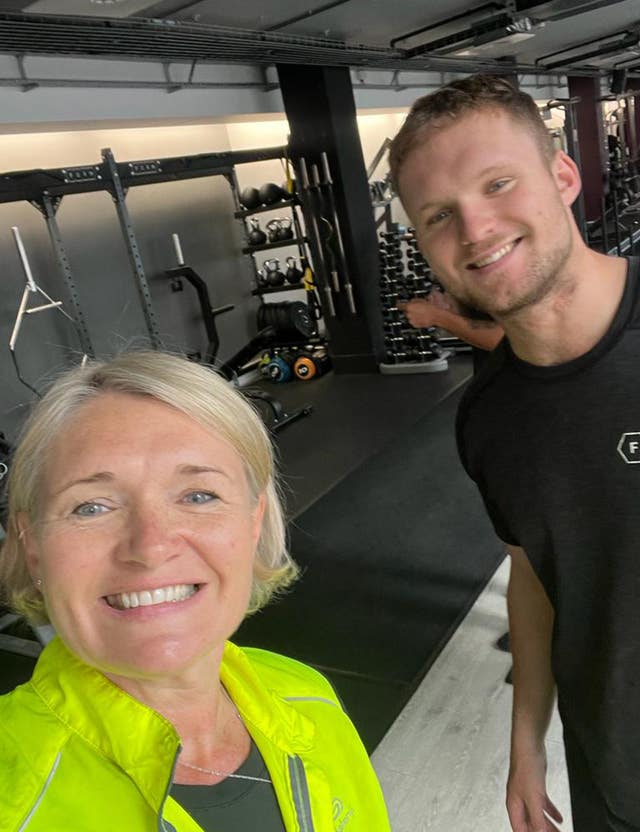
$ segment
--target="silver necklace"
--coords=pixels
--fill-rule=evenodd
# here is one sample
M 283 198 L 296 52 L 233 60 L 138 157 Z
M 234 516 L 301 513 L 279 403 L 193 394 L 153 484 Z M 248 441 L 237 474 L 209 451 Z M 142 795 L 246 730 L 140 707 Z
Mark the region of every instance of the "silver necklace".
M 271 779 L 253 776 L 220 771 L 197 766 L 178 759 L 178 764 L 184 767 L 203 773 L 226 778 L 226 777 L 270 784 L 272 783 Z M 231 705 L 233 709 L 234 717 L 241 721 L 240 715 L 233 701 L 228 694 L 225 688 L 221 687 L 222 694 Z
M 246 780 L 271 784 L 272 782 L 269 778 L 265 778 L 247 775 L 225 772 L 201 767 L 179 760 L 178 764 L 187 768 L 203 773 L 223 777 Z

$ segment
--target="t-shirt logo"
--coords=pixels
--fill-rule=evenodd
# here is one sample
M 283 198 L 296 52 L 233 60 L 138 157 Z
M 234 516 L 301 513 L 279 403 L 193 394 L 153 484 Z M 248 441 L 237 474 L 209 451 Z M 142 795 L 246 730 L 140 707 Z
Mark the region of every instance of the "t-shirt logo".
M 623 434 L 618 444 L 617 449 L 620 454 L 626 463 L 631 464 L 640 463 L 640 432 L 628 432 Z

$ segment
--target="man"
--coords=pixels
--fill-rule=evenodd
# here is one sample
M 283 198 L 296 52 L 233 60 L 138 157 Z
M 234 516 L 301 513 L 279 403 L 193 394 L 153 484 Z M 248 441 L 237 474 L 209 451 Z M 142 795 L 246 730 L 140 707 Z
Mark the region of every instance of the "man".
M 507 334 L 465 394 L 458 416 L 458 439 L 463 464 L 478 485 L 497 532 L 506 543 L 512 559 L 508 598 L 514 669 L 514 699 L 507 807 L 514 832 L 556 831 L 563 818 L 546 793 L 544 740 L 557 686 L 559 711 L 563 720 L 575 832 L 640 831 L 640 546 L 635 524 L 640 466 L 627 463 L 640 462 L 640 302 L 637 298 L 638 262 L 605 256 L 585 246 L 570 209 L 581 187 L 575 162 L 553 146 L 533 101 L 500 78 L 477 76 L 458 81 L 416 102 L 390 153 L 392 177 L 415 229 L 420 249 L 444 287 L 462 303 L 489 313 Z

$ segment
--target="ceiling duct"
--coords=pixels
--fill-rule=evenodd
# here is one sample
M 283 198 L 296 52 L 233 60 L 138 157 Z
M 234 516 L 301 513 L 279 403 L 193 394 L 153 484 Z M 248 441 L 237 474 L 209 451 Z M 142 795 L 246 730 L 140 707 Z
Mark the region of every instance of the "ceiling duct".
M 371 70 L 397 70 L 443 72 L 504 72 L 504 64 L 494 56 L 463 57 L 443 54 L 409 55 L 404 49 L 352 44 L 324 37 L 314 37 L 159 19 L 88 17 L 23 14 L 0 12 L 0 53 L 14 55 L 21 60 L 30 55 L 42 55 L 120 58 L 148 61 L 156 63 L 189 62 L 194 67 L 196 63 L 222 65 L 241 63 L 262 66 L 282 63 L 334 67 L 359 67 Z M 511 71 L 525 74 L 537 71 L 533 64 L 515 63 Z M 572 68 L 575 74 L 592 76 L 600 73 L 593 67 Z M 473 35 L 479 38 L 486 34 L 495 40 L 496 31 L 486 27 Z M 502 36 L 524 34 L 512 30 Z M 506 19 L 505 25 L 515 23 Z
M 489 30 L 474 36 L 470 43 L 465 45 L 459 44 L 453 48 L 438 51 L 438 54 L 450 54 L 458 56 L 473 56 L 488 52 L 494 52 L 496 47 L 515 44 L 534 37 L 537 30 L 545 26 L 543 21 L 534 21 L 530 18 L 524 17 L 493 30 Z
M 516 43 L 533 37 L 538 29 L 544 26 L 543 22 L 528 16 L 515 17 L 505 9 L 504 4 L 489 3 L 414 31 L 393 40 L 390 45 L 395 46 L 402 42 L 410 45 L 403 50 L 406 56 L 455 54 L 472 56 L 493 50 L 497 46 Z
M 607 7 L 625 2 L 625 0 L 548 0 L 544 3 L 537 0 L 515 0 L 515 14 L 532 16 L 545 21 L 554 21 L 561 20 L 595 11 L 599 11 Z
M 575 64 L 583 64 L 588 61 L 598 62 L 609 61 L 616 57 L 620 57 L 626 53 L 631 53 L 631 57 L 627 57 L 625 61 L 632 60 L 640 54 L 640 30 L 634 30 L 615 33 L 607 36 L 594 39 L 542 56 L 536 61 L 536 65 L 546 70 L 569 67 Z M 561 55 L 565 57 L 550 62 L 549 58 L 556 58 Z

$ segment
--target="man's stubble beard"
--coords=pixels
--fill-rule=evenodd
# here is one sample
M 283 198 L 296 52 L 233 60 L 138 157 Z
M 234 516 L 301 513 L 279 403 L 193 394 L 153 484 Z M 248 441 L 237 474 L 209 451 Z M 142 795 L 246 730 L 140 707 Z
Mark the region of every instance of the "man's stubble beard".
M 452 294 L 461 304 L 484 312 L 501 321 L 507 321 L 526 309 L 538 304 L 555 291 L 566 291 L 565 280 L 561 279 L 561 274 L 573 251 L 573 239 L 569 223 L 565 216 L 565 226 L 566 234 L 562 243 L 548 253 L 538 256 L 527 272 L 523 293 L 512 298 L 502 305 L 494 304 L 484 295 L 477 296 L 472 292 Z

